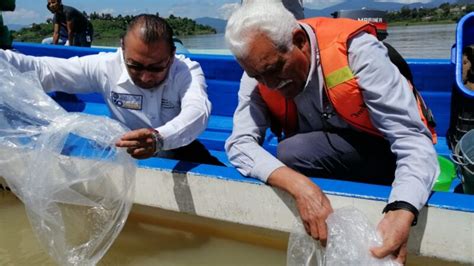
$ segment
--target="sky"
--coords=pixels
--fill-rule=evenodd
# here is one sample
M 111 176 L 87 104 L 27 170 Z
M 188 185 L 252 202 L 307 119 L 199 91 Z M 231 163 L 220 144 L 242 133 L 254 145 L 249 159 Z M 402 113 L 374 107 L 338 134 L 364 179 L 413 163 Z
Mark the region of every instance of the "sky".
M 211 17 L 227 19 L 235 8 L 240 4 L 240 0 L 138 0 L 134 1 L 128 0 L 63 0 L 63 4 L 72 6 L 81 11 L 103 13 L 109 13 L 115 16 L 119 14 L 126 15 L 136 15 L 142 13 L 159 13 L 162 17 L 167 17 L 171 14 L 182 17 L 188 17 L 193 19 L 201 17 Z M 13 12 L 4 12 L 3 16 L 5 24 L 13 24 L 28 25 L 32 23 L 38 23 L 45 22 L 47 18 L 52 18 L 52 14 L 46 9 L 47 0 L 16 0 L 16 10 Z M 321 9 L 346 1 L 344 0 L 304 0 L 304 7 L 312 9 Z M 377 0 L 380 2 L 396 2 L 408 4 L 418 2 L 428 3 L 432 0 Z

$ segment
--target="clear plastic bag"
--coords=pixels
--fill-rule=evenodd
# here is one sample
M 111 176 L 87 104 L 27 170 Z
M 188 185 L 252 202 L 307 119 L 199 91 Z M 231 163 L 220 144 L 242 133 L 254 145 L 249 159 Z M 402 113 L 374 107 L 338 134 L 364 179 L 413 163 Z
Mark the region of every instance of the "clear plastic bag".
M 372 256 L 369 249 L 375 246 L 379 246 L 383 243 L 378 235 L 375 227 L 371 224 L 363 213 L 352 207 L 345 207 L 334 211 L 327 219 L 328 233 L 328 238 L 327 245 L 325 249 L 314 239 L 304 232 L 303 225 L 299 224 L 291 234 L 288 246 L 287 261 L 287 266 L 317 266 L 356 265 L 379 266 L 395 266 L 399 265 L 391 255 L 383 259 L 378 259 Z
M 320 266 L 324 265 L 324 248 L 321 246 L 319 241 L 315 241 L 311 236 L 306 233 L 302 224 L 298 224 L 290 235 L 288 244 L 287 261 L 287 266 Z
M 129 129 L 109 118 L 67 112 L 45 94 L 35 74 L 31 73 L 21 73 L 4 60 L 0 59 L 0 135 L 0 174 L 12 190 L 24 203 L 31 224 L 42 245 L 47 249 L 49 254 L 61 265 L 94 265 L 101 259 L 121 230 L 130 211 L 134 195 L 136 163 L 123 149 L 117 149 L 113 143 Z

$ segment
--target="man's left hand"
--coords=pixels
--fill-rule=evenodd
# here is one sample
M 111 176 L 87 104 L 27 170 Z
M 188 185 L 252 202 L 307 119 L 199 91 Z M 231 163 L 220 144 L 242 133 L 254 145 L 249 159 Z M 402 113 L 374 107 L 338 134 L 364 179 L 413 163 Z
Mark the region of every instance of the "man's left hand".
M 116 147 L 122 147 L 127 148 L 127 152 L 134 158 L 139 159 L 145 159 L 153 156 L 155 152 L 156 146 L 153 129 L 143 128 L 142 129 L 134 130 L 127 133 L 122 136 L 120 140 L 116 142 Z
M 381 234 L 383 239 L 383 246 L 371 248 L 371 253 L 378 258 L 383 258 L 391 254 L 395 256 L 397 262 L 404 264 L 406 260 L 408 251 L 407 250 L 407 244 L 411 225 L 415 217 L 414 214 L 407 210 L 399 209 L 401 210 L 390 211 L 385 214 L 378 226 L 378 230 Z

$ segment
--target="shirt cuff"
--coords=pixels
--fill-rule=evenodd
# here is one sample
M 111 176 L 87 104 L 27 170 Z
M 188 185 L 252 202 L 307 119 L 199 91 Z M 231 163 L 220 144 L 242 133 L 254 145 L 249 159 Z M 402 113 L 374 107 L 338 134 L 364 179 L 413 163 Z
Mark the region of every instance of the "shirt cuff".
M 277 169 L 281 167 L 285 166 L 282 162 L 277 159 L 272 155 L 268 154 L 265 154 L 265 156 L 260 156 L 259 160 L 255 162 L 255 165 L 252 170 L 251 176 L 253 176 L 266 183 L 270 175 Z
M 426 187 L 421 184 L 415 183 L 410 183 L 408 182 L 406 183 L 394 185 L 390 194 L 388 203 L 396 201 L 405 201 L 413 205 L 419 211 L 424 207 L 428 199 L 431 189 L 428 190 Z
M 169 125 L 165 125 L 157 128 L 154 128 L 159 132 L 162 137 L 163 141 L 163 145 L 162 149 L 165 150 L 169 150 L 170 144 L 169 146 L 170 140 L 169 142 L 170 136 L 176 131 Z

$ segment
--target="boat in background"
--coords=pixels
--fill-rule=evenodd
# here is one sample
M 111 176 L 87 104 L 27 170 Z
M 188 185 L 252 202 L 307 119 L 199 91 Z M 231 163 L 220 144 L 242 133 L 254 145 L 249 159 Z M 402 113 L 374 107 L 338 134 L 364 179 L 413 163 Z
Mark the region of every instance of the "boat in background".
M 355 10 L 341 10 L 331 13 L 331 16 L 335 18 L 349 18 L 357 20 L 369 22 L 375 25 L 377 29 L 377 34 L 380 40 L 384 40 L 388 35 L 387 29 L 388 25 L 386 18 L 387 14 L 387 11 L 368 9 L 359 9 Z
M 152 158 L 145 160 L 139 160 L 138 165 L 135 204 L 220 220 L 286 232 L 291 232 L 298 219 L 298 212 L 293 199 L 287 193 L 267 185 L 255 179 L 245 178 L 232 167 L 211 166 L 158 158 Z M 408 246 L 409 253 L 429 257 L 434 257 L 449 261 L 474 264 L 474 243 L 473 239 L 474 217 L 474 196 L 456 192 L 460 185 L 459 179 L 454 179 L 446 192 L 436 191 L 432 193 L 425 208 L 420 213 L 417 226 L 412 228 Z M 232 117 L 238 101 L 237 94 L 241 77 L 243 72 L 233 56 L 219 55 L 187 54 L 191 59 L 200 63 L 207 79 L 209 100 L 214 104 L 207 129 L 199 136 L 199 140 L 209 149 L 212 154 L 230 166 L 224 151 L 224 142 L 231 133 L 232 127 Z M 438 142 L 435 147 L 439 155 L 449 160 L 451 152 L 446 142 L 445 134 L 449 126 L 451 91 L 452 87 L 457 81 L 459 59 L 457 52 L 454 61 L 443 59 L 408 59 L 407 61 L 414 75 L 414 83 L 434 113 L 437 121 Z M 374 225 L 383 217 L 381 212 L 387 201 L 391 188 L 386 186 L 312 177 L 312 181 L 318 184 L 328 196 L 334 208 L 353 206 L 364 212 Z M 110 51 L 115 49 L 53 46 L 28 43 L 13 43 L 13 48 L 24 54 L 38 56 L 52 56 L 66 58 Z M 54 94 L 50 95 L 67 110 L 74 112 L 82 112 L 95 115 L 109 115 L 108 109 L 100 94 L 75 95 L 75 97 Z M 474 42 L 471 32 L 474 28 L 474 13 L 471 13 L 457 28 L 465 33 L 459 33 L 463 38 L 459 46 Z M 278 139 L 268 131 L 263 146 L 275 155 Z

